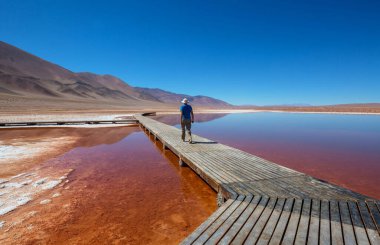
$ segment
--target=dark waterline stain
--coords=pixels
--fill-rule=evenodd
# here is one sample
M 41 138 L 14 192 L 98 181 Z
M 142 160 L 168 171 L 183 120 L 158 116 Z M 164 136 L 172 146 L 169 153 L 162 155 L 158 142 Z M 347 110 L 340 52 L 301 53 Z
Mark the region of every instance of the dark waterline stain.
M 249 113 L 251 114 L 210 115 L 196 114 L 195 118 L 201 121 L 193 125 L 193 133 L 232 146 L 282 165 L 330 182 L 340 185 L 360 193 L 380 199 L 380 116 L 356 115 L 309 114 L 273 113 Z M 178 127 L 178 114 L 155 117 L 161 121 Z M 205 122 L 204 117 L 215 120 Z

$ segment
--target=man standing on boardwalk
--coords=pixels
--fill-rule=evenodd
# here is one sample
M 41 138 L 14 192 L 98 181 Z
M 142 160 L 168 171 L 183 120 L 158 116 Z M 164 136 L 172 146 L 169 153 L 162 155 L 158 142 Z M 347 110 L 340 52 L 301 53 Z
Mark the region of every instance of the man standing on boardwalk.
M 180 107 L 181 117 L 182 137 L 183 142 L 185 142 L 185 130 L 188 131 L 189 137 L 189 143 L 192 144 L 191 128 L 191 124 L 194 123 L 194 116 L 192 107 L 188 104 L 188 100 L 189 99 L 185 98 L 180 102 L 184 104 Z

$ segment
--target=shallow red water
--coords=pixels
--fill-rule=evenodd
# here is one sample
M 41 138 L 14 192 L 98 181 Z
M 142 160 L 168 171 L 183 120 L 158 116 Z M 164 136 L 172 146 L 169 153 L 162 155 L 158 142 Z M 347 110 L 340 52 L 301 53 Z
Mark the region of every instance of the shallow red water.
M 273 113 L 253 113 L 251 114 L 209 115 L 195 114 L 196 119 L 200 121 L 193 124 L 193 132 L 200 135 L 240 149 L 259 156 L 285 166 L 327 181 L 340 185 L 366 195 L 380 199 L 380 116 L 370 116 L 307 114 Z M 163 122 L 178 126 L 178 116 L 174 115 L 156 117 Z
M 68 151 L 45 162 L 38 168 L 48 168 L 52 171 L 64 168 L 71 168 L 76 169 L 69 176 L 70 183 L 64 188 L 60 189 L 62 196 L 53 200 L 51 204 L 43 206 L 39 205 L 39 200 L 35 200 L 23 207 L 19 211 L 38 210 L 38 215 L 11 229 L 8 234 L 3 235 L 4 241 L 13 241 L 18 243 L 83 244 L 176 244 L 182 240 L 204 221 L 216 208 L 216 193 L 188 168 L 179 168 L 178 160 L 170 151 L 162 152 L 162 146 L 157 146 L 138 128 L 120 128 L 111 130 L 101 129 L 83 129 L 78 135 L 88 136 L 95 132 L 100 133 L 99 137 L 90 137 L 88 141 L 84 138 Z M 56 135 L 69 134 L 71 129 L 64 130 L 60 129 Z M 23 215 L 15 211 L 9 214 L 5 219 L 11 219 L 13 215 Z M 54 131 L 49 135 L 54 138 Z M 38 229 L 30 230 L 31 226 Z

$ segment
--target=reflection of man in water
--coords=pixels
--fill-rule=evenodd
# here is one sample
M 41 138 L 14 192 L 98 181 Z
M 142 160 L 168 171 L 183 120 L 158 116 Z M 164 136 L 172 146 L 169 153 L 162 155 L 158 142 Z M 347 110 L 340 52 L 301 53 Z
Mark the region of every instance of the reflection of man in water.
M 187 132 L 188 130 L 189 136 L 189 142 L 190 144 L 194 142 L 192 142 L 191 129 L 191 123 L 194 123 L 194 116 L 192 107 L 188 104 L 188 100 L 185 98 L 180 102 L 184 104 L 180 107 L 181 117 L 182 136 L 182 139 L 185 143 L 185 128 Z

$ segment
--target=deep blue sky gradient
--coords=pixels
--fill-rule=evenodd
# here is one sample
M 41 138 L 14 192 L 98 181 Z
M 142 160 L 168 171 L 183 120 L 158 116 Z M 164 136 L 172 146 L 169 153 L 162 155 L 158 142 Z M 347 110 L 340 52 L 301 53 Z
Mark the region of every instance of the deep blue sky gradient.
M 380 102 L 380 1 L 353 0 L 337 1 L 332 0 L 226 1 L 196 1 L 128 1 L 14 0 L 0 0 L 0 39 L 36 55 L 74 71 L 88 71 L 101 74 L 111 74 L 119 77 L 133 86 L 156 87 L 175 92 L 213 96 L 235 104 L 254 104 L 261 105 L 284 104 L 320 104 Z

